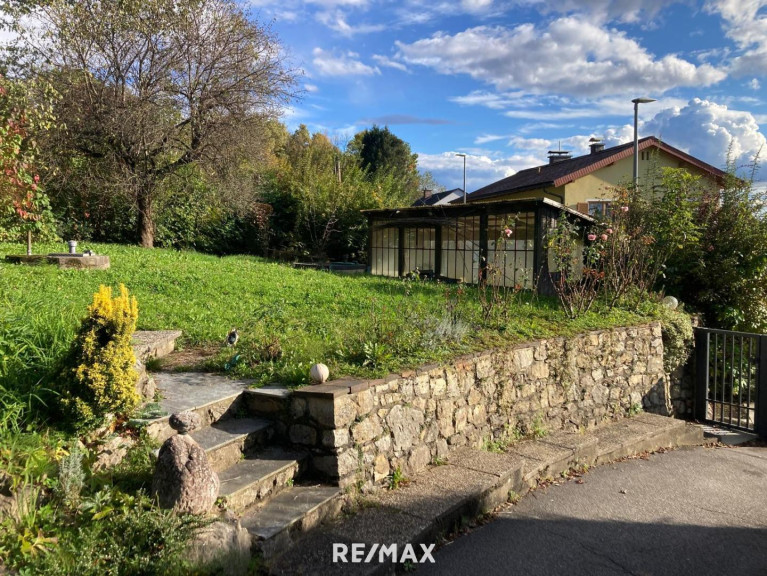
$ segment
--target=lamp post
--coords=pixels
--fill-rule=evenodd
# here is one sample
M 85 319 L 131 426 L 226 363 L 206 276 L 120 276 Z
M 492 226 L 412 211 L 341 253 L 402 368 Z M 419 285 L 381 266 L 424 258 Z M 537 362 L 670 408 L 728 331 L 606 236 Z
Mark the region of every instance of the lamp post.
M 466 180 L 466 153 L 456 153 L 456 156 L 463 157 L 463 202 L 465 205 L 467 201 Z
M 655 99 L 648 98 L 636 98 L 631 101 L 634 103 L 634 137 L 633 160 L 633 185 L 635 190 L 637 189 L 638 185 L 639 165 L 638 144 L 638 108 L 640 104 L 655 102 Z

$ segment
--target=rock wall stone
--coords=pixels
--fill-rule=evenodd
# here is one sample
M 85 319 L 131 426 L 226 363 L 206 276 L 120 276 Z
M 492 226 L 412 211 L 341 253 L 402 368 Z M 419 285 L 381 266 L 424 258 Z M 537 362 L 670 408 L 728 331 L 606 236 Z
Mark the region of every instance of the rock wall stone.
M 660 323 L 641 326 L 598 331 L 572 337 L 532 341 L 506 350 L 489 351 L 460 358 L 446 366 L 433 365 L 371 381 L 336 381 L 294 392 L 287 410 L 290 440 L 312 451 L 314 470 L 343 486 L 353 483 L 366 488 L 383 482 L 398 467 L 406 476 L 417 472 L 436 459 L 448 457 L 450 449 L 465 445 L 480 446 L 483 442 L 494 441 L 515 430 L 525 435 L 534 431 L 589 428 L 605 420 L 617 418 L 639 409 L 668 415 L 670 407 L 669 383 L 663 370 L 663 348 Z

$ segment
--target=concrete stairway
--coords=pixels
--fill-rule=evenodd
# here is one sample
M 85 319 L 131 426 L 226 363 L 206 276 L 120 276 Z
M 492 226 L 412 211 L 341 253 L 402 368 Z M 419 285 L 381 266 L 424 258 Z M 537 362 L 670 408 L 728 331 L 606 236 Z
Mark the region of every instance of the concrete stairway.
M 162 398 L 159 403 L 166 416 L 145 421 L 148 434 L 161 441 L 175 433 L 168 424 L 170 414 L 190 409 L 200 415 L 204 426 L 190 434 L 205 450 L 221 482 L 219 494 L 221 504 L 239 515 L 243 526 L 250 532 L 254 548 L 268 559 L 285 551 L 307 530 L 318 525 L 322 520 L 340 513 L 342 493 L 338 487 L 313 483 L 307 476 L 309 453 L 284 448 L 279 445 L 274 423 L 258 414 L 269 413 L 271 408 L 266 405 L 287 392 L 283 389 L 267 389 L 261 394 L 248 390 L 248 402 L 242 400 L 250 382 L 231 380 L 220 375 L 199 373 L 156 373 L 152 375 Z M 259 410 L 260 398 L 265 403 L 265 411 Z

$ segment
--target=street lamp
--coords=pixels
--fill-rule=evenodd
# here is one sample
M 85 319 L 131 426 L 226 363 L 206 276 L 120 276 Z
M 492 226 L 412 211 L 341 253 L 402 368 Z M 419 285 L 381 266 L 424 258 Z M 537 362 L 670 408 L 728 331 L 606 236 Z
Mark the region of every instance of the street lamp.
M 633 161 L 633 184 L 635 191 L 638 186 L 639 161 L 638 150 L 638 108 L 640 104 L 655 102 L 655 99 L 647 98 L 636 98 L 631 101 L 634 103 L 634 138 Z
M 463 202 L 465 205 L 467 201 L 466 182 L 466 153 L 456 153 L 455 155 L 459 157 L 463 157 Z

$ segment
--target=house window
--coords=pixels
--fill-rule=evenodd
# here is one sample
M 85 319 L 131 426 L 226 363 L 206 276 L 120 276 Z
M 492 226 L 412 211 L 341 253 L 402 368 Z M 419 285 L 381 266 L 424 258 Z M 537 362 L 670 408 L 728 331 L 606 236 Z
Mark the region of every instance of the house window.
M 588 201 L 588 214 L 591 216 L 606 218 L 610 216 L 611 209 L 610 207 L 611 201 Z

